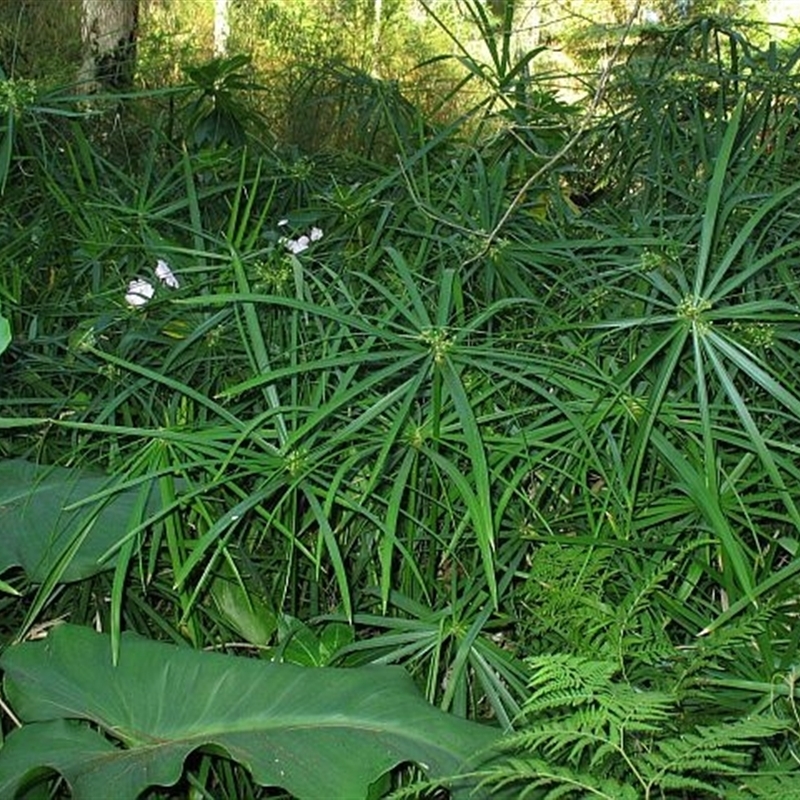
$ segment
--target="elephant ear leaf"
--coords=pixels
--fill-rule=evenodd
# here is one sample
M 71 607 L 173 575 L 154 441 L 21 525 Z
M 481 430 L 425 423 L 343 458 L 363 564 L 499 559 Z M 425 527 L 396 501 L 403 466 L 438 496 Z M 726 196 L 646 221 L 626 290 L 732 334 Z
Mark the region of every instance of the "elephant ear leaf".
M 160 507 L 152 481 L 143 480 L 137 485 L 119 488 L 113 478 L 88 470 L 39 465 L 20 459 L 0 460 L 0 574 L 13 566 L 21 566 L 32 583 L 42 583 L 58 569 L 58 582 L 77 581 L 114 567 L 113 559 L 103 561 L 103 556 L 120 542 L 144 516 L 156 513 Z
M 133 800 L 150 786 L 172 786 L 181 777 L 185 756 L 201 747 L 222 752 L 248 769 L 260 785 L 281 787 L 301 800 L 366 799 L 370 785 L 401 763 L 416 763 L 435 781 L 465 772 L 476 757 L 497 742 L 499 731 L 449 715 L 429 705 L 400 667 L 312 668 L 196 651 L 123 634 L 118 665 L 113 667 L 109 637 L 79 626 L 60 625 L 44 640 L 11 646 L 0 659 L 6 698 L 24 724 L 9 735 L 0 752 L 0 797 L 13 797 L 50 770 L 60 773 L 70 785 L 74 800 L 106 800 L 111 786 L 116 800 Z M 467 783 L 458 781 L 452 797 L 479 797 Z

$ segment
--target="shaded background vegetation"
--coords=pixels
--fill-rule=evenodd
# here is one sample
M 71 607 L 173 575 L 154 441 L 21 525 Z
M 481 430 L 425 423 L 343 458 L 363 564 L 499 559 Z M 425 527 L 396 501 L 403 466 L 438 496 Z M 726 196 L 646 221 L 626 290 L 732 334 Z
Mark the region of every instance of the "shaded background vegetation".
M 0 634 L 4 648 L 60 618 L 95 628 L 311 666 L 402 664 L 432 705 L 505 731 L 504 751 L 479 777 L 516 797 L 792 797 L 796 789 L 798 608 L 798 193 L 800 182 L 796 29 L 763 25 L 758 4 L 549 4 L 384 0 L 378 26 L 373 2 L 232 2 L 226 54 L 213 55 L 213 5 L 150 1 L 142 4 L 134 92 L 84 95 L 73 84 L 81 53 L 79 3 L 62 3 L 58 27 L 42 3 L 7 3 L 0 18 L 3 68 L 0 235 L 0 308 L 14 335 L 2 358 L 0 456 L 104 471 L 113 491 L 155 490 L 163 510 L 151 513 L 143 500 L 96 573 L 73 580 L 63 559 L 35 580 L 23 563 L 4 564 Z M 198 754 L 176 792 L 199 787 L 214 797 L 271 796 L 223 759 Z M 436 795 L 405 769 L 379 790 Z M 140 307 L 124 300 L 131 279 L 151 280 L 155 297 Z M 152 273 L 159 259 L 168 261 L 181 286 L 160 286 Z M 286 248 L 306 235 L 307 249 Z

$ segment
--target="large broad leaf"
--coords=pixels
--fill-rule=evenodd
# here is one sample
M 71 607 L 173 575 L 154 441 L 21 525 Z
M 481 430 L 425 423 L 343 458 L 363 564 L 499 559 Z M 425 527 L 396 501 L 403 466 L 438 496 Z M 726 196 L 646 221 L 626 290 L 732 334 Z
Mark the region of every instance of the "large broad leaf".
M 308 668 L 203 652 L 153 642 L 131 634 L 123 635 L 119 664 L 112 666 L 110 638 L 79 626 L 62 625 L 53 630 L 45 640 L 12 646 L 0 658 L 7 700 L 25 724 L 10 735 L 0 752 L 0 798 L 10 798 L 46 768 L 60 772 L 71 786 L 75 800 L 108 800 L 112 786 L 114 800 L 133 800 L 151 785 L 173 785 L 180 777 L 185 757 L 199 747 L 215 746 L 249 769 L 259 785 L 283 787 L 302 800 L 353 800 L 366 797 L 369 785 L 397 765 L 408 761 L 420 765 L 432 779 L 459 774 L 475 756 L 498 740 L 499 731 L 443 713 L 427 703 L 400 667 Z M 481 797 L 462 782 L 452 796 Z
M 9 346 L 12 340 L 10 322 L 0 312 L 0 354 L 2 354 Z
M 144 508 L 149 512 L 155 511 L 156 502 L 149 484 L 114 492 L 97 500 L 79 504 L 110 487 L 112 478 L 81 470 L 38 465 L 22 460 L 0 461 L 0 574 L 13 566 L 21 566 L 32 583 L 42 583 L 56 565 L 73 549 L 58 580 L 72 582 L 114 567 L 113 561 L 101 562 L 101 557 L 124 537 L 140 519 Z

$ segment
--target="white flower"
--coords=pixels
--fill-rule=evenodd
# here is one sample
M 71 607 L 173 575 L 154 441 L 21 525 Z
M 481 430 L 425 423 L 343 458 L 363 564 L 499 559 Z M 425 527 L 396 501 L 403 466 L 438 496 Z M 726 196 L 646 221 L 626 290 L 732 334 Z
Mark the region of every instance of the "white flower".
M 180 283 L 167 262 L 162 259 L 159 259 L 155 268 L 156 277 L 160 280 L 162 284 L 170 288 L 176 289 L 180 287 Z
M 289 224 L 289 220 L 285 218 L 278 221 L 277 226 L 279 227 L 283 227 Z
M 298 254 L 309 248 L 310 244 L 323 238 L 323 232 L 320 228 L 312 227 L 308 235 L 302 235 L 296 239 L 291 239 L 286 237 L 282 237 L 278 240 L 288 250 L 294 254 Z M 283 220 L 278 225 L 285 223 L 287 221 Z
M 155 290 L 154 286 L 147 280 L 139 279 L 129 281 L 128 290 L 125 296 L 125 300 L 130 306 L 135 308 L 144 306 L 153 297 Z
M 284 241 L 284 245 L 288 250 L 294 254 L 298 254 L 309 248 L 310 241 L 309 237 L 305 236 L 302 236 L 295 240 L 291 239 L 287 239 Z

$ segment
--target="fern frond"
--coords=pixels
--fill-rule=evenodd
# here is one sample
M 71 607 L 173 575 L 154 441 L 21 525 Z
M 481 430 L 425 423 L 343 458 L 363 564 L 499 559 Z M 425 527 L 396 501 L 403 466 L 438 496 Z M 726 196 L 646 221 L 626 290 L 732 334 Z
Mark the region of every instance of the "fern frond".
M 420 779 L 407 786 L 403 786 L 395 789 L 388 794 L 382 795 L 385 800 L 426 800 L 430 798 L 439 796 L 444 792 L 452 788 L 453 784 L 457 783 L 457 779 L 454 779 L 452 783 L 449 779 L 441 780 L 434 780 Z
M 715 775 L 706 780 L 700 778 L 687 776 L 674 776 L 666 776 L 659 784 L 647 787 L 649 791 L 645 796 L 650 797 L 657 796 L 664 797 L 671 796 L 674 791 L 677 797 L 690 797 L 696 800 L 703 797 L 716 798 L 724 798 L 728 796 L 729 785 L 723 785 L 720 781 L 720 777 Z
M 607 687 L 605 692 L 600 692 L 594 697 L 597 707 L 605 716 L 609 726 L 622 732 L 633 733 L 655 732 L 663 729 L 664 724 L 674 716 L 675 699 L 671 696 L 660 692 L 639 690 L 626 684 L 612 684 Z
M 554 708 L 563 708 L 567 706 L 579 706 L 591 701 L 596 693 L 605 691 L 618 668 L 612 663 L 604 661 L 596 661 L 582 656 L 569 654 L 549 654 L 528 659 L 528 663 L 531 669 L 530 687 L 535 689 L 524 705 L 525 712 L 533 714 Z
M 696 692 L 698 686 L 702 688 L 704 676 L 710 671 L 719 672 L 727 671 L 728 665 L 733 664 L 738 672 L 742 665 L 751 659 L 753 651 L 753 642 L 768 629 L 770 621 L 775 615 L 775 610 L 768 602 L 750 609 L 730 621 L 725 625 L 704 636 L 699 637 L 689 646 L 682 648 L 678 664 L 680 671 L 677 676 L 677 684 L 683 692 L 690 696 Z
M 638 762 L 639 771 L 646 776 L 649 785 L 667 788 L 682 788 L 686 779 L 700 775 L 719 776 L 739 774 L 752 760 L 751 750 L 778 733 L 787 729 L 787 723 L 778 719 L 757 717 L 717 726 L 699 727 L 693 732 L 658 740 L 650 751 L 642 755 Z
M 784 772 L 767 774 L 761 773 L 757 775 L 738 780 L 737 786 L 728 793 L 725 800 L 800 800 L 800 770 L 796 764 L 793 769 L 788 769 Z
M 508 735 L 498 746 L 499 752 L 514 752 L 546 757 L 550 763 L 560 760 L 577 764 L 584 752 L 607 743 L 607 739 L 591 730 L 582 729 L 580 721 L 571 716 L 565 720 L 554 721 Z
M 664 693 L 639 690 L 625 683 L 616 683 L 613 679 L 618 667 L 608 661 L 593 661 L 585 657 L 566 654 L 555 654 L 528 659 L 532 673 L 530 684 L 534 691 L 524 704 L 524 712 L 530 717 L 543 716 L 563 718 L 571 708 L 580 712 L 574 719 L 576 729 L 611 732 L 616 731 L 619 735 L 635 733 L 655 732 L 670 718 L 675 704 L 674 698 Z
M 597 621 L 588 636 L 593 642 L 600 636 L 605 642 L 605 650 L 626 670 L 629 662 L 652 665 L 660 663 L 674 654 L 674 647 L 664 630 L 666 623 L 663 612 L 658 610 L 659 606 L 652 602 L 653 596 L 662 591 L 664 584 L 680 573 L 680 564 L 690 551 L 684 550 L 677 557 L 649 563 L 645 562 L 643 571 L 637 575 L 629 592 L 620 597 L 613 598 L 612 605 L 615 609 L 613 621 Z M 625 585 L 617 581 L 616 586 Z
M 676 697 L 660 692 L 641 690 L 619 677 L 616 665 L 568 653 L 530 658 L 532 695 L 523 706 L 528 718 L 528 727 L 507 735 L 498 748 L 500 757 L 483 776 L 486 783 L 518 788 L 520 798 L 603 797 L 607 790 L 613 798 L 728 798 L 743 775 L 754 767 L 754 759 L 765 751 L 770 739 L 790 731 L 792 719 L 755 716 L 713 726 L 697 726 L 679 733 L 681 724 Z M 754 788 L 747 797 L 759 797 Z
M 484 787 L 491 786 L 493 791 L 503 791 L 514 790 L 514 797 L 520 800 L 561 800 L 565 797 L 574 800 L 639 800 L 640 794 L 632 787 L 614 779 L 575 771 L 537 759 L 510 759 L 484 772 L 485 777 L 480 786 Z

